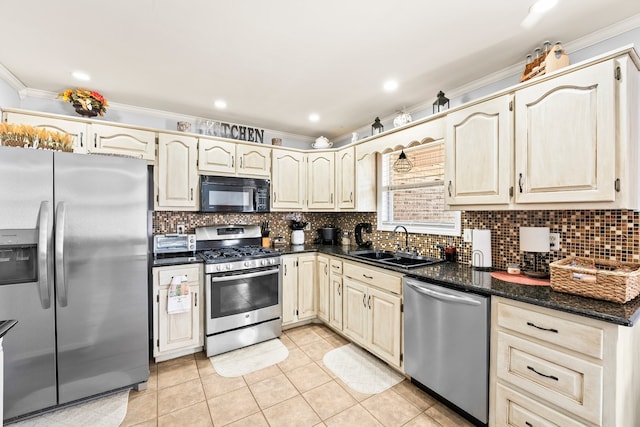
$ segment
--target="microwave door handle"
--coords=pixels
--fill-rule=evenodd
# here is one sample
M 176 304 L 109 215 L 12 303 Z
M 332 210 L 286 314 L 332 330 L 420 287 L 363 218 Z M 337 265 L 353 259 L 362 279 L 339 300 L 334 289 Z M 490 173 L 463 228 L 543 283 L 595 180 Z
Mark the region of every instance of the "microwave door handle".
M 49 201 L 41 201 L 38 219 L 38 244 L 37 248 L 38 254 L 38 287 L 40 296 L 41 308 L 46 309 L 50 308 L 51 303 L 50 298 L 49 277 L 48 260 L 48 247 L 49 217 Z
M 64 248 L 64 233 L 66 214 L 65 202 L 60 202 L 57 207 L 56 216 L 55 241 L 55 251 L 56 269 L 55 273 L 56 281 L 56 292 L 59 303 L 61 307 L 67 307 L 67 287 L 65 271 Z

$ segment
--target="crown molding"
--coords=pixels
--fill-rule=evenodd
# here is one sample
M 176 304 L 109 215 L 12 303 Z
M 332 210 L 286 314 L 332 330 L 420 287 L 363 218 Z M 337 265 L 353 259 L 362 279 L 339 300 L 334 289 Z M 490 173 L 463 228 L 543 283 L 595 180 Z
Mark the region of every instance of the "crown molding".
M 21 97 L 23 92 L 27 89 L 26 85 L 22 82 L 2 64 L 0 64 L 0 78 L 6 82 L 15 90 L 19 93 Z

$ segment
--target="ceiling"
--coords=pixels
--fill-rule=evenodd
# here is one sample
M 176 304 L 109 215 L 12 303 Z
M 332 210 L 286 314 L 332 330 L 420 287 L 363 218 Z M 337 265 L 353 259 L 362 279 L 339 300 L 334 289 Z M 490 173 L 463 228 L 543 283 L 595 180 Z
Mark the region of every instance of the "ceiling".
M 181 114 L 239 123 L 307 136 L 325 135 L 331 139 L 370 124 L 375 116 L 386 117 L 403 108 L 434 102 L 438 90 L 449 91 L 494 72 L 524 61 L 524 57 L 545 40 L 570 42 L 602 28 L 640 13 L 640 0 L 560 0 L 558 6 L 529 30 L 520 26 L 534 0 L 437 1 L 421 0 L 269 0 L 224 1 L 220 0 L 134 0 L 87 1 L 3 0 L 0 4 L 0 15 L 4 18 L 0 28 L 0 63 L 28 88 L 57 93 L 69 87 L 87 87 L 100 92 L 112 103 L 126 104 Z M 79 82 L 70 77 L 73 70 L 84 70 L 92 76 L 91 82 Z M 381 85 L 392 77 L 400 84 L 394 93 L 385 92 Z M 212 105 L 215 99 L 226 99 L 227 108 L 219 111 Z M 309 113 L 317 113 L 321 119 L 313 124 L 308 119 Z

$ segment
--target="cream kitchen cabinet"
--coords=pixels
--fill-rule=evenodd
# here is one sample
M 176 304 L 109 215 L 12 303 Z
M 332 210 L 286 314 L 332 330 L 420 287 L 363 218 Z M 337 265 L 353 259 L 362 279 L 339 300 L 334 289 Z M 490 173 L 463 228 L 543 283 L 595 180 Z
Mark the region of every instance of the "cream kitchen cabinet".
M 4 121 L 8 123 L 21 124 L 25 124 L 44 129 L 70 135 L 73 141 L 73 151 L 79 153 L 87 153 L 87 142 L 89 138 L 89 123 L 85 121 L 58 118 L 40 114 L 36 115 L 7 111 L 4 116 Z
M 316 317 L 317 313 L 316 306 L 316 283 L 317 279 L 316 270 L 316 254 L 295 255 L 291 254 L 281 256 L 282 280 L 282 286 L 283 326 L 289 325 L 301 321 L 310 319 Z
M 364 143 L 355 147 L 355 158 L 356 194 L 355 198 L 356 202 L 356 211 L 361 212 L 375 212 L 377 208 L 377 154 L 369 150 Z
M 449 205 L 480 205 L 487 204 L 508 205 L 510 201 L 510 190 L 513 173 L 512 161 L 513 145 L 513 111 L 512 95 L 504 95 L 448 114 L 446 118 L 445 160 L 445 202 Z
M 186 264 L 181 265 L 153 268 L 153 356 L 157 362 L 202 351 L 204 343 L 204 314 L 201 295 L 203 286 L 203 264 Z M 191 310 L 183 313 L 169 314 L 167 310 L 169 286 L 174 276 L 186 276 L 190 292 L 191 304 Z
M 446 164 L 446 205 L 452 209 L 575 209 L 581 207 L 612 209 L 637 209 L 638 152 L 637 135 L 638 89 L 638 68 L 640 61 L 633 50 L 614 53 L 561 70 L 517 86 L 510 91 L 456 110 L 447 115 Z
M 401 317 L 401 276 L 360 263 L 343 262 L 343 334 L 387 362 L 397 367 L 401 366 L 401 338 L 402 334 Z
M 351 210 L 355 208 L 356 204 L 356 196 L 355 187 L 356 183 L 355 158 L 355 148 L 352 146 L 343 149 L 335 153 L 336 163 L 336 203 L 338 210 Z
M 307 156 L 307 169 L 308 173 L 307 182 L 307 204 L 306 208 L 310 210 L 333 210 L 335 206 L 335 157 L 334 152 L 322 152 L 320 153 L 309 153 Z
M 626 327 L 498 297 L 492 297 L 490 395 L 490 426 L 548 425 L 625 426 L 640 425 L 640 408 L 628 403 L 640 393 L 640 368 L 638 364 L 637 348 L 640 343 L 640 326 Z
M 88 145 L 87 150 L 90 153 L 114 154 L 135 157 L 145 159 L 151 162 L 155 162 L 155 156 L 156 132 L 150 130 L 146 130 L 100 123 L 91 123 L 90 127 L 91 135 Z
M 305 208 L 306 194 L 306 155 L 300 152 L 282 149 L 273 149 L 272 160 L 271 206 L 275 210 L 301 210 Z
M 271 148 L 258 144 L 250 144 L 237 143 L 215 139 L 200 138 L 198 153 L 198 170 L 200 174 L 205 174 L 251 177 L 270 178 L 271 174 Z
M 178 210 L 199 211 L 199 185 L 197 171 L 197 138 L 184 135 L 160 133 L 158 144 L 158 159 L 155 171 L 155 210 Z
M 330 258 L 329 287 L 330 296 L 329 307 L 329 325 L 338 331 L 342 331 L 343 327 L 343 264 L 342 260 Z
M 318 303 L 317 306 L 317 314 L 318 318 L 326 323 L 329 323 L 330 301 L 330 277 L 329 268 L 330 260 L 328 257 L 319 254 L 317 257 L 317 299 Z

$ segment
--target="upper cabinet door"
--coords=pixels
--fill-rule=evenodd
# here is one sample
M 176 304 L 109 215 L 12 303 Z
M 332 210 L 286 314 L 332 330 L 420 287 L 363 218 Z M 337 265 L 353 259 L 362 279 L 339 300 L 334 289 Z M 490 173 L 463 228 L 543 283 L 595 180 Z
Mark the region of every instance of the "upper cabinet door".
M 509 191 L 512 173 L 513 121 L 513 113 L 510 109 L 511 95 L 505 95 L 500 97 L 459 110 L 447 115 L 446 122 L 445 157 L 445 200 L 448 205 L 466 205 L 501 204 L 508 205 L 510 201 Z
M 273 165 L 271 189 L 272 194 L 271 200 L 272 208 L 276 210 L 281 209 L 303 209 L 306 191 L 306 174 L 305 163 L 306 155 L 302 153 L 279 149 L 274 149 L 272 153 L 272 161 Z
M 516 91 L 515 202 L 520 203 L 592 202 L 615 202 L 616 117 L 615 66 L 613 59 Z
M 316 153 L 308 154 L 308 184 L 307 188 L 308 208 L 313 209 L 333 210 L 335 206 L 334 194 L 335 182 L 334 152 L 326 152 L 324 153 Z
M 91 130 L 92 136 L 88 146 L 89 153 L 103 153 L 125 155 L 155 161 L 155 150 L 156 132 L 102 124 L 91 123 Z
M 337 184 L 336 182 L 337 203 L 338 209 L 354 209 L 356 196 L 355 191 L 355 170 L 354 147 L 349 147 L 336 152 Z
M 212 173 L 223 175 L 235 175 L 236 171 L 236 144 L 232 142 L 228 142 L 201 138 L 199 141 L 198 158 L 198 170 L 202 173 Z
M 252 176 L 266 178 L 270 178 L 271 172 L 271 148 L 259 144 L 253 145 L 238 144 L 236 150 L 238 162 L 237 167 L 237 172 L 239 176 Z
M 199 206 L 198 176 L 196 171 L 197 155 L 197 139 L 193 137 L 160 133 L 159 138 L 158 163 L 156 168 L 156 209 L 187 210 L 197 211 Z
M 5 118 L 7 123 L 22 124 L 26 124 L 38 128 L 43 128 L 52 131 L 70 135 L 73 140 L 73 151 L 77 153 L 87 153 L 88 127 L 88 123 L 84 122 L 69 120 L 65 120 L 36 115 L 23 114 L 11 112 L 7 112 Z

